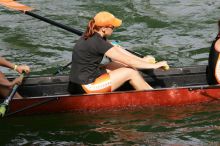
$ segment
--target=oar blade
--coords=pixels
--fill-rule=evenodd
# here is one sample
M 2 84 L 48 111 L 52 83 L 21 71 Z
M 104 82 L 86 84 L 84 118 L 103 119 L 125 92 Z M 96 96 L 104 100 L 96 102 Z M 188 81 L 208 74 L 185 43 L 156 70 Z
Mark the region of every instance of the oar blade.
M 25 5 L 19 3 L 12 0 L 0 0 L 0 5 L 2 5 L 6 7 L 14 10 L 23 11 L 24 12 L 34 10 L 32 8 Z
M 5 114 L 7 109 L 7 105 L 5 104 L 1 104 L 0 107 L 0 116 L 3 117 L 4 117 Z

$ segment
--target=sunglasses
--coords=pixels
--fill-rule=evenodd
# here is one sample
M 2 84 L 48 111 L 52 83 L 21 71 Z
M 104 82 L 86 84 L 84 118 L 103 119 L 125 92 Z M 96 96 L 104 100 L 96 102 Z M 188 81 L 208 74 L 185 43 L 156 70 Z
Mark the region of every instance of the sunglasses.
M 116 27 L 112 26 L 109 26 L 106 28 L 111 28 L 112 30 Z

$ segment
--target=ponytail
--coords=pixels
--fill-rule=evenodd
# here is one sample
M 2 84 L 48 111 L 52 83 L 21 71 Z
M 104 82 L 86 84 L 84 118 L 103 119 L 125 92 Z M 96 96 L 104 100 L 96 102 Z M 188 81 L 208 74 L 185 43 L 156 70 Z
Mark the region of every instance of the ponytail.
M 91 20 L 90 20 L 87 26 L 87 28 L 83 36 L 85 38 L 83 39 L 88 39 L 90 37 L 94 35 L 96 29 L 96 31 L 97 31 L 101 28 L 95 25 L 95 20 L 93 19 Z
M 220 34 L 220 19 L 218 22 L 218 30 L 219 32 L 218 33 Z

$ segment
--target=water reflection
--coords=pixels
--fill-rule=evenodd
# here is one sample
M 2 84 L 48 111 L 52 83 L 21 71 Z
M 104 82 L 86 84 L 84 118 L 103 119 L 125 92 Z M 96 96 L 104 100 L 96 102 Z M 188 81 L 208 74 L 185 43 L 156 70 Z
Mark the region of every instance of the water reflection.
M 4 139 L 2 142 L 14 144 L 12 143 L 25 144 L 47 145 L 78 144 L 98 144 L 127 145 L 136 144 L 159 145 L 206 145 L 212 143 L 218 143 L 220 138 L 220 112 L 219 101 L 210 103 L 178 107 L 144 108 L 126 109 L 118 111 L 95 111 L 87 113 L 74 113 L 54 115 L 19 117 L 14 117 L 2 120 L 1 121 L 1 136 L 6 137 L 11 137 L 11 139 Z M 11 128 L 13 131 L 9 132 Z

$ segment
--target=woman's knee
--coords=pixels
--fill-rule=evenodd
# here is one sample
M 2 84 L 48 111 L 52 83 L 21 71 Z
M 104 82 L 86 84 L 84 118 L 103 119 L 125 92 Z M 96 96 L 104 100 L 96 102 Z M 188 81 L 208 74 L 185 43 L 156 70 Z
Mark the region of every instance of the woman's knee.
M 109 73 L 111 80 L 116 81 L 116 82 L 121 81 L 119 82 L 130 80 L 132 73 L 133 72 L 132 69 L 128 68 L 124 67 L 126 68 L 123 67 L 118 69 L 117 69 L 109 72 Z
M 140 75 L 138 71 L 132 68 L 126 68 L 126 72 L 128 73 L 130 77 L 137 76 L 139 76 Z
M 111 79 L 120 80 L 121 80 L 125 81 L 130 80 L 134 78 L 135 78 L 135 77 L 140 75 L 138 71 L 132 68 L 122 67 L 122 68 L 109 72 Z

